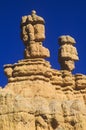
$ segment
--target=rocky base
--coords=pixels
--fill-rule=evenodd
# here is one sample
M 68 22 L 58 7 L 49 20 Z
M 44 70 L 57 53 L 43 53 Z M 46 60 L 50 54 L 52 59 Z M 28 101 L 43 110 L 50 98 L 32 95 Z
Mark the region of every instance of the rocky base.
M 85 130 L 86 128 L 86 122 L 85 124 L 86 118 L 86 104 L 85 100 L 86 98 L 81 98 L 76 97 L 76 99 L 72 99 L 68 100 L 67 99 L 61 100 L 59 100 L 62 96 L 62 94 L 60 94 L 59 99 L 58 99 L 55 97 L 51 99 L 42 97 L 43 96 L 38 96 L 26 98 L 20 95 L 14 94 L 13 92 L 5 90 L 1 90 L 0 93 L 0 130 L 21 130 L 19 129 L 26 130 L 60 130 L 58 129 L 65 130 Z
M 86 76 L 81 74 L 72 75 L 71 72 L 65 71 L 66 70 L 60 71 L 51 68 L 51 66 L 49 62 L 41 58 L 36 58 L 34 59 L 29 59 L 21 60 L 16 63 L 12 65 L 5 65 L 4 68 L 5 74 L 7 75 L 8 79 L 8 83 L 5 87 L 4 89 L 0 88 L 0 130 L 53 130 L 85 130 L 86 128 L 86 122 L 85 124 L 86 118 Z

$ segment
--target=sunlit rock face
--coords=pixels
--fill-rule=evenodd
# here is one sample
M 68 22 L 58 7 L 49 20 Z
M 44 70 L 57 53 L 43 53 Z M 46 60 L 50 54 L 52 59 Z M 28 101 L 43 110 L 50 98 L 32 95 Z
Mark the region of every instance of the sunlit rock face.
M 23 41 L 25 45 L 24 57 L 27 58 L 34 57 L 32 58 L 37 58 L 42 57 L 40 58 L 45 58 L 50 56 L 49 50 L 47 48 L 43 47 L 42 43 L 45 39 L 45 25 L 44 27 L 45 22 L 43 18 L 37 15 L 36 16 L 36 11 L 33 10 L 31 14 L 32 15 L 24 16 L 22 17 L 21 24 L 21 38 Z
M 75 42 L 76 44 L 75 39 L 68 35 L 64 35 L 60 37 L 59 37 L 58 41 L 60 46 L 59 51 L 58 57 L 60 65 L 61 65 L 61 69 L 64 70 L 72 71 L 75 67 L 75 66 L 74 62 L 78 60 L 79 60 L 79 59 L 78 55 L 77 50 L 74 46 Z
M 43 47 L 42 43 L 45 38 L 44 20 L 43 18 L 38 16 L 35 11 L 32 11 L 32 14 L 28 16 L 24 16 L 22 17 L 21 26 L 21 33 L 22 39 L 25 45 L 24 59 L 18 61 L 17 63 L 5 65 L 4 68 L 5 75 L 7 76 L 8 80 L 8 81 L 7 85 L 3 88 L 0 87 L 0 130 L 86 130 L 86 75 L 80 74 L 80 73 L 73 75 L 71 71 L 73 70 L 74 62 L 74 61 L 78 60 L 78 55 L 76 49 L 73 45 L 76 41 L 70 36 L 61 36 L 59 39 L 59 43 L 61 47 L 61 49 L 59 53 L 59 59 L 61 66 L 61 70 L 57 70 L 52 68 L 49 62 L 44 59 L 45 58 L 50 56 L 49 50 L 47 48 Z M 69 51 L 72 50 L 72 52 Z M 70 44 L 73 43 L 72 45 Z M 66 65 L 67 67 L 64 66 Z

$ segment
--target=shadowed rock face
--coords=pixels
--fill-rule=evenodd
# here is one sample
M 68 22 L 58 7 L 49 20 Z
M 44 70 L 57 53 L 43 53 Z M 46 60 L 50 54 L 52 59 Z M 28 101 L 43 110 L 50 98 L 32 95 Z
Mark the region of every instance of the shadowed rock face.
M 13 64 L 9 64 L 4 66 L 4 71 L 8 79 L 8 83 L 5 87 L 4 89 L 0 88 L 0 130 L 86 130 L 86 75 L 81 74 L 77 74 L 73 75 L 69 69 L 56 70 L 52 68 L 49 62 L 43 58 L 48 57 L 49 51 L 47 48 L 43 50 L 48 50 L 41 52 L 40 49 L 40 45 L 42 50 L 44 48 L 42 44 L 38 44 L 44 40 L 45 39 L 41 36 L 45 36 L 44 35 L 43 29 L 42 32 L 39 31 L 38 40 L 35 34 L 29 34 L 33 32 L 35 24 L 39 24 L 43 26 L 44 26 L 44 21 L 42 17 L 37 16 L 35 11 L 32 11 L 32 14 L 28 16 L 23 16 L 21 26 L 22 30 L 22 34 L 24 29 L 28 24 L 32 24 L 29 26 L 33 26 L 28 30 L 33 31 L 28 33 L 28 31 L 24 32 L 25 33 L 22 37 L 22 40 L 26 34 L 28 38 L 28 40 L 23 40 L 27 51 L 27 56 L 25 53 L 25 59 L 19 60 L 17 63 Z M 69 38 L 69 36 L 63 36 L 58 40 L 62 43 L 61 47 L 64 42 L 64 41 L 69 43 L 72 40 L 74 44 L 74 42 L 75 42 L 73 38 Z M 75 58 L 71 54 L 67 56 L 71 57 L 72 61 L 78 60 L 78 56 L 76 56 L 74 51 Z M 61 55 L 62 57 L 60 58 L 66 57 L 65 60 L 65 64 L 66 62 L 67 55 L 62 51 Z M 40 29 L 39 25 L 37 25 L 37 29 Z M 68 44 L 68 47 L 72 46 Z M 43 35 L 39 33 L 41 33 L 42 33 L 43 31 Z M 35 35 L 32 37 L 30 36 Z M 63 60 L 62 63 L 63 65 Z M 68 63 L 69 65 L 69 60 Z

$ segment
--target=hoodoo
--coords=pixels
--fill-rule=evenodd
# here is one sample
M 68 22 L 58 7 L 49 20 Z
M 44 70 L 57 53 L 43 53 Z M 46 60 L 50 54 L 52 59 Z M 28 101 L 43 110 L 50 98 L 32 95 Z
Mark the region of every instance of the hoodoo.
M 24 54 L 24 58 L 16 62 L 18 63 L 4 65 L 4 72 L 8 79 L 8 82 L 4 88 L 0 88 L 0 130 L 86 130 L 86 75 L 80 74 L 72 74 L 72 71 L 75 67 L 75 61 L 79 60 L 78 54 L 76 49 L 74 46 L 75 44 L 75 40 L 71 36 L 67 35 L 60 36 L 58 40 L 60 47 L 58 51 L 58 58 L 61 68 L 61 70 L 57 70 L 52 68 L 50 63 L 44 58 L 50 57 L 50 53 L 48 49 L 43 46 L 43 42 L 45 39 L 45 23 L 44 19 L 36 14 L 36 11 L 33 10 L 31 14 L 32 15 L 23 16 L 21 22 L 21 38 L 25 46 Z

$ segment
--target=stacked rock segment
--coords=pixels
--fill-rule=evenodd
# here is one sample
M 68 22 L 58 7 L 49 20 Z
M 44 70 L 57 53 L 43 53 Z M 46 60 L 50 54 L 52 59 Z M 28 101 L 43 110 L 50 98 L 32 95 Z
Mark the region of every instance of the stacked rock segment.
M 74 62 L 78 60 L 79 60 L 78 54 L 76 48 L 74 46 L 75 42 L 76 43 L 74 39 L 73 37 L 72 39 L 72 37 L 68 35 L 64 35 L 64 36 L 59 37 L 59 39 L 58 39 L 60 47 L 58 56 L 59 62 L 61 66 L 61 69 L 64 70 L 72 71 L 75 67 Z
M 23 41 L 25 45 L 24 57 L 27 58 L 34 57 L 32 58 L 36 57 L 34 58 L 40 57 L 45 58 L 50 56 L 49 50 L 47 48 L 43 47 L 42 43 L 45 39 L 45 28 L 44 23 L 45 23 L 43 18 L 37 15 L 36 16 L 36 11 L 33 10 L 31 15 L 27 16 L 23 16 L 22 18 L 21 25 L 21 38 Z

